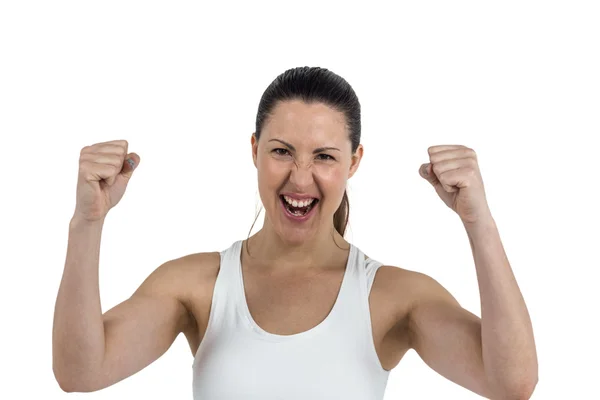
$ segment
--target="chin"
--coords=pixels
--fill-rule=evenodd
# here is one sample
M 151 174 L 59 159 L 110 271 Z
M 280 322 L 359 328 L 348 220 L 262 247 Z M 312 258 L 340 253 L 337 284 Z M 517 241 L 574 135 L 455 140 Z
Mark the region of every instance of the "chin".
M 291 245 L 297 245 L 301 244 L 305 242 L 313 237 L 315 233 L 313 230 L 299 229 L 293 229 L 283 227 L 280 231 L 280 236 L 285 243 Z
M 301 245 L 314 238 L 318 232 L 318 225 L 295 226 L 291 225 L 285 220 L 279 219 L 273 228 L 283 243 L 291 247 Z

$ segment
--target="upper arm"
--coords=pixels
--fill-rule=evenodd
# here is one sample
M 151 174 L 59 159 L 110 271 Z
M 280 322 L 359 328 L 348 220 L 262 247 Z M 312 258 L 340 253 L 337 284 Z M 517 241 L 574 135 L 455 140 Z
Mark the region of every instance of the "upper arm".
M 481 322 L 480 318 L 461 307 L 454 297 L 434 279 L 424 274 L 411 271 L 410 288 L 412 296 L 412 303 L 408 313 L 408 328 L 411 347 L 417 352 L 424 362 L 434 370 L 451 381 L 476 393 L 485 397 L 489 397 L 490 393 L 484 369 L 482 354 L 481 329 Z
M 182 284 L 185 278 L 186 257 L 163 263 L 147 277 L 131 297 L 112 308 L 103 314 L 105 342 L 105 353 L 100 373 L 93 377 L 93 382 L 88 382 L 88 391 L 95 391 L 112 385 L 138 372 L 156 360 L 166 352 L 179 334 L 190 324 L 192 317 L 180 299 Z

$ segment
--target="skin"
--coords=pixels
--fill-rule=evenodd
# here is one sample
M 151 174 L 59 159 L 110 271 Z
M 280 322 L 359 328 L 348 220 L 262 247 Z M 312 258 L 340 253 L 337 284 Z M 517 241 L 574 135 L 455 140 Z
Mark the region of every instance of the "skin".
M 347 249 L 349 245 L 334 228 L 333 215 L 341 202 L 347 182 L 358 169 L 363 153 L 363 146 L 359 145 L 354 155 L 344 123 L 344 115 L 322 104 L 307 105 L 300 101 L 279 102 L 264 127 L 259 141 L 252 134 L 251 141 L 253 162 L 257 169 L 259 192 L 266 214 L 262 229 L 249 240 L 253 255 L 259 260 L 269 260 L 267 267 L 293 271 L 321 266 L 323 260 L 331 261 L 330 254 L 337 254 L 340 247 Z M 302 223 L 292 222 L 282 213 L 279 196 L 280 192 L 291 192 L 320 198 L 310 220 Z M 314 154 L 314 148 L 333 148 Z
M 459 214 L 466 230 L 473 253 L 481 296 L 482 319 L 462 308 L 450 293 L 430 276 L 395 266 L 383 265 L 377 272 L 369 298 L 374 344 L 382 368 L 392 371 L 409 349 L 414 349 L 431 368 L 451 381 L 489 399 L 529 399 L 537 382 L 537 359 L 529 315 L 502 246 L 498 232 L 486 202 L 474 152 L 462 146 L 434 146 L 428 149 L 430 162 L 420 170 L 421 176 L 431 184 L 445 204 Z M 241 259 L 246 299 L 253 318 L 266 331 L 278 334 L 293 334 L 311 329 L 327 316 L 337 296 L 350 246 L 333 228 L 333 215 L 341 201 L 347 182 L 356 172 L 363 154 L 362 144 L 353 154 L 342 114 L 324 105 L 289 101 L 278 105 L 264 127 L 260 140 L 251 137 L 252 155 L 257 171 L 260 196 L 265 209 L 264 227 L 244 243 Z M 54 371 L 64 391 L 95 391 L 111 385 L 139 371 L 164 354 L 180 333 L 184 332 L 194 356 L 206 330 L 214 287 L 220 266 L 219 252 L 193 254 L 163 263 L 144 281 L 131 297 L 102 315 L 103 331 L 68 332 L 95 356 L 69 355 L 70 348 L 56 347 L 55 363 L 66 366 Z M 68 255 L 74 264 L 97 266 L 101 224 L 84 223 L 74 218 L 71 223 Z M 321 199 L 312 218 L 302 224 L 284 218 L 278 196 L 281 191 L 307 194 Z M 336 147 L 315 153 L 315 148 Z M 78 367 L 69 367 L 76 358 Z M 97 287 L 97 281 L 85 293 Z
M 465 227 L 473 253 L 481 296 L 483 320 L 462 307 L 444 287 L 428 275 L 392 266 L 384 266 L 377 272 L 369 300 L 374 327 L 374 340 L 382 367 L 389 370 L 396 366 L 409 349 L 413 348 L 430 367 L 448 379 L 487 398 L 525 399 L 530 397 L 537 382 L 537 359 L 530 319 L 523 299 L 503 249 L 496 226 L 488 206 L 475 152 L 471 149 L 461 145 L 441 145 L 428 148 L 429 163 L 422 165 L 419 172 L 433 187 L 441 200 L 459 216 Z M 253 160 L 258 172 L 259 191 L 266 210 L 264 228 L 249 240 L 256 252 L 253 259 L 244 253 L 242 257 L 248 279 L 247 296 L 250 308 L 253 288 L 256 297 L 284 297 L 264 292 L 270 281 L 263 271 L 275 271 L 283 276 L 291 271 L 327 269 L 323 262 L 338 269 L 345 264 L 344 252 L 340 253 L 337 241 L 349 245 L 333 228 L 333 214 L 340 203 L 347 181 L 356 172 L 363 154 L 362 144 L 353 155 L 342 114 L 322 104 L 306 104 L 300 101 L 280 102 L 263 130 L 260 140 L 251 139 Z M 316 214 L 308 222 L 296 223 L 287 219 L 282 212 L 278 195 L 282 190 L 308 194 L 321 199 Z M 268 304 L 255 300 L 255 319 L 274 329 L 281 328 L 281 322 L 288 314 L 280 301 Z M 328 310 L 324 309 L 308 323 L 291 333 L 307 330 L 325 317 Z M 314 148 L 333 147 L 338 148 L 314 154 Z M 252 270 L 264 273 L 252 283 Z M 330 305 L 336 297 L 323 295 L 325 303 Z M 338 281 L 333 277 L 331 285 L 335 288 Z

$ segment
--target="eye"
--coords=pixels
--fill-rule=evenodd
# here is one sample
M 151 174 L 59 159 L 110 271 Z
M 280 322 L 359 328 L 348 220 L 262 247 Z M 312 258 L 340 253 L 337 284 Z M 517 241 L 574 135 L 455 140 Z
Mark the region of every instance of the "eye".
M 288 153 L 290 152 L 286 149 L 282 148 L 277 148 L 273 150 L 272 151 L 272 152 L 278 155 L 283 156 L 290 154 Z
M 326 158 L 321 158 L 321 160 L 334 160 L 335 162 L 335 158 L 327 154 L 320 154 L 316 157 L 320 157 L 322 156 Z

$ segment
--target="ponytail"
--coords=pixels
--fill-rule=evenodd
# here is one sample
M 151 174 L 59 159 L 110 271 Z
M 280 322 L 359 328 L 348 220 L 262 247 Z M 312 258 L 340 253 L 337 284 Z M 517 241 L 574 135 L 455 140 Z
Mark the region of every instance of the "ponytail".
M 339 207 L 334 214 L 333 218 L 334 222 L 334 227 L 343 238 L 347 226 L 349 215 L 349 201 L 346 189 L 345 189 L 343 198 Z

